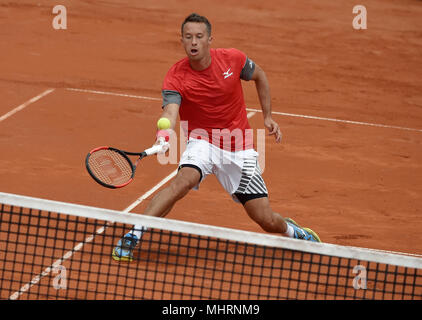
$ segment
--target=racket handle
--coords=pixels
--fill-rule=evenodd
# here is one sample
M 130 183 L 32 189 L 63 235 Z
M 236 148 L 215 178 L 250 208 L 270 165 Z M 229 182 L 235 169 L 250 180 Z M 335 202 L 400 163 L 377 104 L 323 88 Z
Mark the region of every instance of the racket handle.
M 152 147 L 145 150 L 144 151 L 148 156 L 151 155 L 161 152 L 165 152 L 168 148 L 169 144 L 166 142 L 160 144 L 152 146 Z

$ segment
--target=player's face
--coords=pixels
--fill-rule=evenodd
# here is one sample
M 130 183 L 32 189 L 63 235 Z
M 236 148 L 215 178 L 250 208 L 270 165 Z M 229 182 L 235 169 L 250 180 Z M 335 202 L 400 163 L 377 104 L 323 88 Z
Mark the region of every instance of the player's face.
M 210 45 L 212 40 L 207 31 L 205 23 L 188 22 L 184 25 L 182 37 L 182 43 L 184 47 L 185 51 L 187 55 L 190 60 L 201 60 L 209 54 Z

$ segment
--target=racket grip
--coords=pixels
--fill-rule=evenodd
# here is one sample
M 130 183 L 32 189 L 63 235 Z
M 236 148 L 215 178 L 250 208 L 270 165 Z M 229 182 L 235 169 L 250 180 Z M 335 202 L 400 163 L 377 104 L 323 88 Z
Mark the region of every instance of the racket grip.
M 165 142 L 162 143 L 157 145 L 152 146 L 152 147 L 147 149 L 144 151 L 148 156 L 151 155 L 158 153 L 167 151 L 168 147 L 169 147 L 169 143 Z

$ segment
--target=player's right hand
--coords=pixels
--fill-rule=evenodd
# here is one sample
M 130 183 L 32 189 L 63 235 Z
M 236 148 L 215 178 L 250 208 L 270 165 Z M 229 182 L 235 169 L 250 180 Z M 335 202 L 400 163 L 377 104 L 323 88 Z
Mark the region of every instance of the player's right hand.
M 169 134 L 168 130 L 158 130 L 156 136 L 156 140 L 154 144 L 155 145 L 162 145 L 163 147 L 163 151 L 160 153 L 164 153 L 168 151 L 169 147 L 169 143 L 170 133 Z

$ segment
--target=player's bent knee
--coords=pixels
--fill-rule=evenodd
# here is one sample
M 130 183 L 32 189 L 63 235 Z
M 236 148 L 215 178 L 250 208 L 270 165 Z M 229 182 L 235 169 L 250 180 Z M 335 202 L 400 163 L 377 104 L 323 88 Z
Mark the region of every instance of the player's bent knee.
M 198 178 L 193 174 L 194 175 L 189 175 L 183 174 L 185 175 L 178 175 L 175 180 L 173 180 L 170 186 L 174 196 L 178 199 L 182 198 L 183 197 L 198 183 Z
M 184 166 L 179 168 L 179 171 L 177 175 L 175 180 L 182 180 L 187 182 L 190 186 L 190 188 L 192 188 L 199 183 L 202 177 L 202 173 L 201 173 L 199 168 L 195 167 L 196 168 Z
M 178 180 L 180 181 L 173 181 L 175 182 L 171 183 L 170 188 L 172 192 L 174 197 L 177 199 L 179 199 L 183 197 L 189 192 L 191 188 L 189 183 L 186 181 L 182 181 Z

